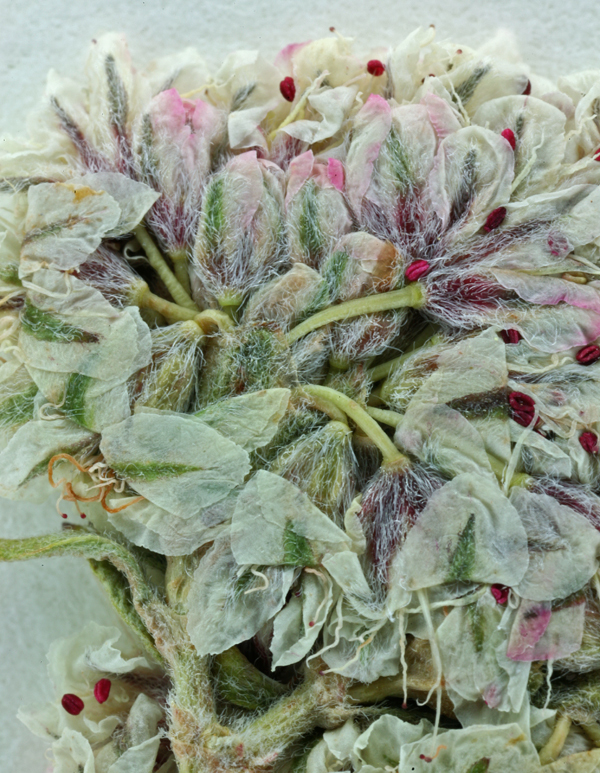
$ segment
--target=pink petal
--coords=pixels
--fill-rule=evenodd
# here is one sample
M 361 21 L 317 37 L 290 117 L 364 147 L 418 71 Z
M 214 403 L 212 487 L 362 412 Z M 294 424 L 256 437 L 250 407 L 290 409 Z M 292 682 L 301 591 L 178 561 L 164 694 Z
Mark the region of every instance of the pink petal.
M 355 117 L 354 128 L 356 138 L 349 149 L 346 167 L 346 191 L 349 202 L 355 212 L 360 212 L 362 200 L 370 185 L 374 164 L 379 154 L 381 146 L 390 131 L 392 118 L 390 104 L 382 97 L 372 93 L 365 104 Z
M 328 162 L 327 174 L 330 181 L 333 186 L 340 191 L 343 190 L 344 184 L 344 166 L 338 159 L 330 158 Z

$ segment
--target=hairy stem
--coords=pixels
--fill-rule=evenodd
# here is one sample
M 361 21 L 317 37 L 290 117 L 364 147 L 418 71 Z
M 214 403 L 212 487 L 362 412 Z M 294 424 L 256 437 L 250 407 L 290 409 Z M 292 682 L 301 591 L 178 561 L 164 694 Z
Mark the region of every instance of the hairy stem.
M 310 317 L 292 329 L 286 336 L 288 343 L 292 343 L 316 329 L 333 322 L 349 319 L 367 314 L 391 310 L 405 307 L 418 308 L 423 307 L 425 300 L 424 290 L 419 283 L 415 282 L 399 290 L 372 295 L 347 301 L 327 308 Z
M 169 267 L 153 240 L 144 226 L 140 224 L 134 230 L 135 235 L 146 254 L 150 263 L 162 280 L 176 303 L 181 306 L 198 312 L 199 309 Z
M 423 346 L 434 338 L 434 326 L 428 325 L 415 339 L 408 350 L 401 355 L 393 359 L 375 366 L 367 371 L 367 374 L 374 383 L 385 378 L 419 349 Z
M 270 678 L 257 669 L 240 651 L 237 647 L 233 647 L 214 657 L 216 668 L 215 672 L 217 688 L 222 697 L 229 702 L 240 707 L 253 710 L 267 708 L 272 702 L 288 692 L 288 687 Z
M 372 416 L 355 401 L 343 394 L 329 387 L 314 385 L 304 385 L 303 388 L 309 395 L 322 398 L 333 404 L 342 411 L 372 440 L 382 453 L 384 463 L 403 461 L 408 463 L 408 459 L 400 452 Z

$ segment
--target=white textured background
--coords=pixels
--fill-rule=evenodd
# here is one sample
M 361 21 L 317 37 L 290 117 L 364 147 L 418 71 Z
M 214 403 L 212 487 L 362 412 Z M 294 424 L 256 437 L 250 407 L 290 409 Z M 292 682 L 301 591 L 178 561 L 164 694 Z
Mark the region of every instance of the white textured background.
M 597 0 L 477 0 L 469 3 L 456 0 L 308 0 L 289 2 L 285 0 L 101 0 L 30 0 L 23 2 L 0 0 L 0 132 L 21 133 L 26 116 L 42 95 L 46 71 L 52 67 L 65 74 L 76 74 L 83 66 L 89 40 L 109 30 L 126 32 L 135 61 L 143 65 L 154 57 L 193 45 L 214 65 L 235 48 L 260 48 L 266 56 L 273 56 L 283 45 L 326 35 L 330 26 L 357 39 L 357 51 L 376 45 L 392 45 L 418 26 L 436 25 L 438 36 L 476 47 L 501 27 L 514 31 L 524 60 L 539 73 L 551 78 L 580 69 L 600 68 L 600 5 Z M 0 565 L 0 772 L 43 773 L 48 767 L 45 742 L 34 737 L 14 718 L 19 705 L 52 697 L 45 671 L 45 653 L 52 639 L 72 633 L 90 619 L 107 624 L 112 615 L 84 562 L 73 559 L 53 559 L 27 564 Z M 59 519 L 52 505 L 37 508 L 0 500 L 0 537 L 18 537 L 39 534 L 58 528 Z

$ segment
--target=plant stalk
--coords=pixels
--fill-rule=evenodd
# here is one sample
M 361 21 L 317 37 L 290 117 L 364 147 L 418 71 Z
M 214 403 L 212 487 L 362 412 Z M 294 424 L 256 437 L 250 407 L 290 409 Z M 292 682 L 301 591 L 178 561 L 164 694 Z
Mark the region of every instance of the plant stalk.
M 355 401 L 343 394 L 329 387 L 314 385 L 304 385 L 302 389 L 310 395 L 321 398 L 333 404 L 347 415 L 376 445 L 382 453 L 384 463 L 403 461 L 408 463 L 408 459 L 400 452 L 372 416 Z
M 399 290 L 353 299 L 325 309 L 310 317 L 292 329 L 286 336 L 289 345 L 311 332 L 330 323 L 349 319 L 367 314 L 391 310 L 405 307 L 420 308 L 425 304 L 425 293 L 421 284 L 414 282 Z

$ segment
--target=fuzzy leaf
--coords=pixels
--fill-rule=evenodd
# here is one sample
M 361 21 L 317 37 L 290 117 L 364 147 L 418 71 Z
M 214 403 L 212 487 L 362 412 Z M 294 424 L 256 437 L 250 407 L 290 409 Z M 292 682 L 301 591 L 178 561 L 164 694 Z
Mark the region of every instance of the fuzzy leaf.
M 292 566 L 314 566 L 319 563 L 324 554 L 349 548 L 349 541 L 345 534 L 325 515 L 313 505 L 309 498 L 293 484 L 274 474 L 261 470 L 247 484 L 239 498 L 233 517 L 231 536 L 233 553 L 239 564 L 285 565 Z
M 254 451 L 270 442 L 274 437 L 281 419 L 287 410 L 291 390 L 282 388 L 273 388 L 231 398 L 211 405 L 196 414 L 203 422 L 234 442 L 248 452 Z
M 434 586 L 443 582 L 468 581 L 516 585 L 525 574 L 528 565 L 527 538 L 517 512 L 506 497 L 502 495 L 495 482 L 474 474 L 462 473 L 433 494 L 409 534 L 397 560 L 399 569 L 404 578 L 403 584 L 411 590 Z
M 203 509 L 224 499 L 230 491 L 242 482 L 250 468 L 247 452 L 195 417 L 153 412 L 137 414 L 104 430 L 100 447 L 108 464 L 127 480 L 133 489 L 158 506 L 183 518 L 193 518 Z
M 294 568 L 258 567 L 266 578 L 253 575 L 247 568 L 242 574 L 231 551 L 228 538 L 218 539 L 203 559 L 194 574 L 188 598 L 189 611 L 187 629 L 198 655 L 217 654 L 252 637 L 272 617 L 283 607 L 294 576 Z

